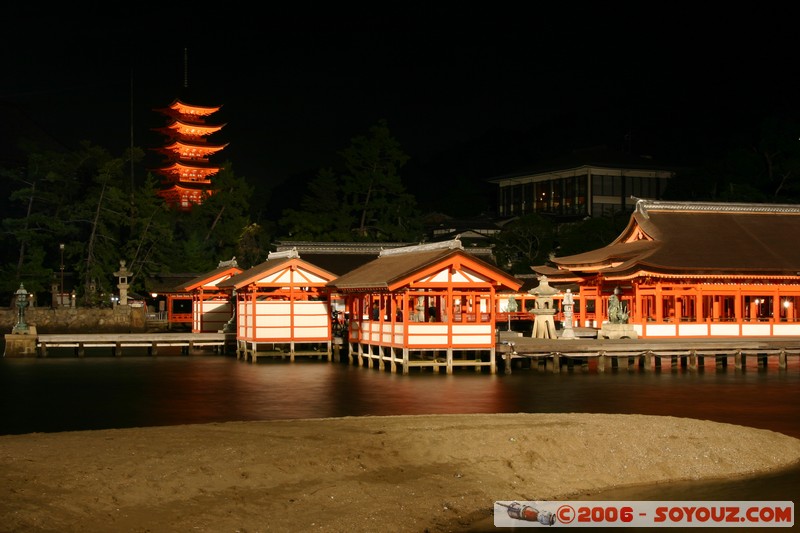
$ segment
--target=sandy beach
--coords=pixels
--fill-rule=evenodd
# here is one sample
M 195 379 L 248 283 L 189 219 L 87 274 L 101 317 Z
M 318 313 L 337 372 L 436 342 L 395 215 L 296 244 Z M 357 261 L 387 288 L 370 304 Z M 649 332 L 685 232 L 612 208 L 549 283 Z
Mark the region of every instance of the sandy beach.
M 359 532 L 363 531 L 426 532 L 464 531 L 490 517 L 495 500 L 555 500 L 612 487 L 745 476 L 791 467 L 800 461 L 800 440 L 771 431 L 685 418 L 635 415 L 573 414 L 497 414 L 370 417 L 230 423 L 0 436 L 0 470 L 3 474 L 3 496 L 0 500 L 0 521 L 3 531 L 36 532 L 307 532 Z

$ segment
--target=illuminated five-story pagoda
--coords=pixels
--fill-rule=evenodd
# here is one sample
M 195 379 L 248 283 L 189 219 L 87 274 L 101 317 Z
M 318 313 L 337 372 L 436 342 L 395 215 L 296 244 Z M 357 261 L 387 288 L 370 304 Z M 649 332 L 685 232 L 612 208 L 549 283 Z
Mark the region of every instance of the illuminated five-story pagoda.
M 207 119 L 220 110 L 221 106 L 202 106 L 190 104 L 178 98 L 167 107 L 154 110 L 163 114 L 167 119 L 167 125 L 155 130 L 166 136 L 165 144 L 155 149 L 166 157 L 165 165 L 153 170 L 162 177 L 163 188 L 158 193 L 171 207 L 184 211 L 190 211 L 192 206 L 200 204 L 216 191 L 211 180 L 219 172 L 220 167 L 212 163 L 210 157 L 226 148 L 227 144 L 216 144 L 209 142 L 209 137 L 221 130 L 225 125 L 208 123 Z M 184 92 L 188 87 L 188 76 L 184 74 Z

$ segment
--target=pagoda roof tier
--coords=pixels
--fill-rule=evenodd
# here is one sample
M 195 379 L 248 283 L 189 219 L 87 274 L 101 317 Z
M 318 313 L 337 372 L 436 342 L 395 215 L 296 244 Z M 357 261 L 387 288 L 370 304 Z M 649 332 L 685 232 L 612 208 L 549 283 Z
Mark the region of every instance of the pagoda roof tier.
M 194 205 L 198 205 L 202 204 L 204 200 L 212 195 L 214 192 L 208 189 L 192 188 L 176 184 L 169 188 L 157 192 L 168 204 L 176 206 L 183 210 L 189 210 Z
M 198 182 L 170 182 L 170 186 L 158 192 L 161 193 L 171 190 L 177 190 L 187 192 L 198 192 L 210 195 L 215 192 L 213 189 Z
M 184 159 L 191 159 L 206 158 L 227 147 L 228 143 L 217 145 L 206 144 L 204 139 L 198 139 L 197 143 L 185 140 L 177 140 L 166 146 L 156 149 L 156 151 L 169 155 L 177 155 Z
M 156 128 L 157 131 L 169 136 L 180 136 L 192 138 L 198 138 L 210 135 L 221 130 L 226 125 L 211 125 L 195 123 L 191 123 L 181 120 L 176 120 L 162 128 Z
M 206 117 L 220 110 L 222 106 L 202 106 L 185 103 L 179 99 L 175 99 L 170 105 L 165 108 L 156 109 L 156 111 L 172 116 L 191 116 Z
M 175 175 L 165 175 L 166 179 L 162 180 L 162 184 L 172 184 L 179 183 L 185 185 L 196 184 L 202 186 L 207 186 L 211 185 L 212 181 L 207 178 L 195 177 L 187 177 Z
M 198 181 L 205 180 L 219 172 L 220 167 L 210 166 L 205 167 L 194 165 L 189 165 L 182 162 L 176 162 L 169 166 L 154 170 L 162 175 L 180 178 L 181 181 Z

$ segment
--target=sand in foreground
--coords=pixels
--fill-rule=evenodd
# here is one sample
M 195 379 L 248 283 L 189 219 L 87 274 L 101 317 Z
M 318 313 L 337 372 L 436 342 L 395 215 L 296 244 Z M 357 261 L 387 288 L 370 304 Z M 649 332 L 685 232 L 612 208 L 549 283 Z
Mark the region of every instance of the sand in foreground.
M 571 414 L 495 414 L 370 417 L 229 423 L 5 436 L 0 437 L 0 470 L 3 474 L 3 496 L 0 500 L 0 521 L 8 531 L 115 532 L 397 531 L 420 532 L 460 531 L 491 516 L 494 500 L 567 500 L 571 494 L 629 485 L 750 475 L 789 467 L 800 461 L 800 440 L 775 432 L 693 419 L 637 415 Z

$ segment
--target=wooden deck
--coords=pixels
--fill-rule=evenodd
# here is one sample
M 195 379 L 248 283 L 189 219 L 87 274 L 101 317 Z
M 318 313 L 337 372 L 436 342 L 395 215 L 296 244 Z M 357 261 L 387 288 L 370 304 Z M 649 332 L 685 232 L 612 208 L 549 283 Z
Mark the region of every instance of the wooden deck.
M 672 365 L 679 365 L 693 369 L 704 366 L 706 358 L 713 358 L 716 365 L 726 366 L 731 357 L 736 368 L 742 368 L 746 363 L 746 357 L 755 356 L 760 364 L 766 365 L 768 357 L 777 357 L 779 368 L 786 368 L 788 356 L 797 356 L 800 361 L 800 337 L 758 337 L 712 338 L 650 339 L 538 339 L 527 337 L 503 336 L 497 347 L 498 358 L 505 362 L 505 372 L 510 373 L 514 360 L 531 360 L 540 365 L 550 366 L 555 373 L 560 371 L 562 359 L 566 358 L 568 362 L 597 358 L 597 371 L 602 372 L 610 366 L 617 367 L 622 363 L 629 367 L 636 366 L 645 370 L 661 367 L 664 359 Z
M 36 341 L 37 355 L 46 358 L 48 349 L 69 347 L 74 348 L 76 356 L 84 357 L 86 348 L 111 348 L 111 355 L 122 356 L 124 348 L 147 348 L 148 355 L 157 355 L 158 347 L 182 347 L 182 353 L 188 353 L 192 348 L 207 347 L 214 347 L 217 352 L 226 353 L 235 343 L 234 333 L 188 333 L 145 333 L 61 334 L 39 334 Z
M 474 367 L 477 372 L 486 366 L 492 374 L 500 364 L 506 373 L 511 373 L 514 364 L 531 363 L 557 374 L 563 366 L 585 365 L 593 359 L 598 372 L 621 367 L 648 370 L 679 366 L 693 370 L 712 364 L 725 367 L 731 362 L 737 369 L 745 367 L 748 358 L 754 357 L 760 366 L 766 367 L 770 358 L 776 358 L 778 368 L 785 369 L 792 358 L 800 364 L 800 337 L 683 338 L 679 339 L 599 339 L 591 338 L 561 339 L 539 339 L 518 336 L 500 331 L 495 351 L 496 357 L 474 357 L 450 359 L 444 355 L 447 351 L 407 358 L 404 367 L 418 367 L 452 372 L 454 366 Z M 183 354 L 195 348 L 213 347 L 217 353 L 237 353 L 237 357 L 256 361 L 259 356 L 287 358 L 293 361 L 292 354 L 282 350 L 255 352 L 242 351 L 233 333 L 188 333 L 61 334 L 38 334 L 36 338 L 36 356 L 47 357 L 49 350 L 55 348 L 73 348 L 76 356 L 83 357 L 87 348 L 110 348 L 110 355 L 121 356 L 125 348 L 146 348 L 149 355 L 157 355 L 159 347 L 180 347 Z M 396 371 L 396 366 L 403 366 L 401 353 L 377 353 L 359 352 L 358 346 L 351 345 L 348 355 L 352 363 L 376 367 L 384 366 Z M 314 356 L 332 361 L 331 346 L 319 350 L 299 351 L 293 355 Z M 337 358 L 342 344 L 340 340 L 332 344 Z

